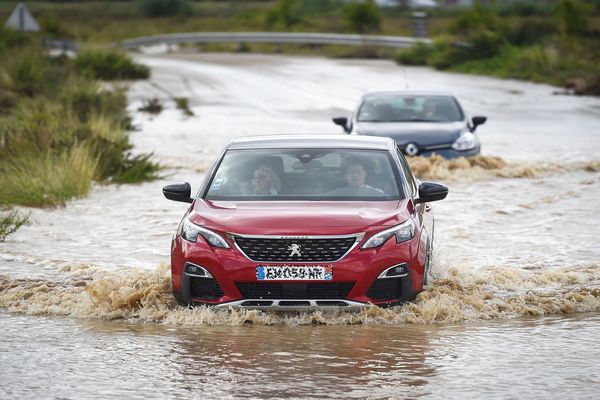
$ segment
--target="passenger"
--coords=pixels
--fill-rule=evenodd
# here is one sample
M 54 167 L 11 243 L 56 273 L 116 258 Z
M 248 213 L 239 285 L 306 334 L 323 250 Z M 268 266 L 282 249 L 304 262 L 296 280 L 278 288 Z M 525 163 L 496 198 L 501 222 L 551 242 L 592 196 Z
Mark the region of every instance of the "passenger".
M 251 187 L 250 191 L 252 195 L 260 196 L 277 195 L 280 193 L 282 184 L 281 180 L 272 168 L 265 165 L 259 165 L 253 172 L 251 179 Z
M 353 197 L 368 196 L 381 196 L 384 192 L 380 189 L 369 186 L 366 182 L 367 174 L 366 169 L 360 162 L 352 161 L 346 165 L 344 175 L 347 186 L 341 187 L 328 192 L 327 195 L 340 196 L 349 196 Z

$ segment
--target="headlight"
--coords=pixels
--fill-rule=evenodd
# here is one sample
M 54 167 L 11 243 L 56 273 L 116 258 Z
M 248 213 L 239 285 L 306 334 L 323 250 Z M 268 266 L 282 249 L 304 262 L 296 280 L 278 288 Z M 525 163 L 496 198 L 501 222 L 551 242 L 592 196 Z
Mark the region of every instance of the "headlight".
M 228 244 L 222 237 L 215 233 L 209 230 L 199 226 L 191 222 L 186 218 L 182 222 L 181 230 L 181 234 L 182 238 L 190 242 L 197 242 L 198 236 L 202 236 L 210 245 L 217 247 L 226 248 L 231 248 Z
M 395 235 L 397 244 L 398 243 L 406 242 L 414 237 L 414 230 L 415 230 L 413 221 L 409 219 L 405 222 L 392 228 L 388 229 L 377 234 L 370 238 L 361 248 L 366 249 L 378 247 L 385 243 L 392 235 Z
M 462 151 L 473 149 L 476 145 L 476 139 L 473 133 L 467 131 L 460 136 L 452 145 L 453 150 Z

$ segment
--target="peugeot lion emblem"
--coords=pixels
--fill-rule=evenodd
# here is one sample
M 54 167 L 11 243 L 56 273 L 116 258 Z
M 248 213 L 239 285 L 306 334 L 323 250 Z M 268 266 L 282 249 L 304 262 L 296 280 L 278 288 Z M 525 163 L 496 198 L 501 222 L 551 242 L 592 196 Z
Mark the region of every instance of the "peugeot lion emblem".
M 297 244 L 293 243 L 295 244 L 291 244 L 287 249 L 291 251 L 290 255 L 289 255 L 290 257 L 297 256 L 301 257 L 301 251 L 300 253 L 301 246 Z

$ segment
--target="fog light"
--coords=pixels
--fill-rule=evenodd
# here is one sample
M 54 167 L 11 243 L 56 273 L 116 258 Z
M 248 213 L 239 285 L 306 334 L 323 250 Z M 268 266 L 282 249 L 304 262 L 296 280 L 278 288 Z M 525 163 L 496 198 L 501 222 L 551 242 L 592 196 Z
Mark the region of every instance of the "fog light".
M 188 275 L 198 277 L 213 278 L 211 274 L 204 268 L 203 267 L 187 262 L 184 267 L 184 272 Z
M 378 279 L 389 278 L 396 278 L 403 277 L 408 275 L 408 266 L 405 262 L 401 264 L 395 265 L 383 271 L 378 277 Z

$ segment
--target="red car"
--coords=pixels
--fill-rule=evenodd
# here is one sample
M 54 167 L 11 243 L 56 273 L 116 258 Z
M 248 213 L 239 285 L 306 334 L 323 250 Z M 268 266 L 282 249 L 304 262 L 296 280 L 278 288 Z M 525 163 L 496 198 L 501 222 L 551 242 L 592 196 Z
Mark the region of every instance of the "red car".
M 186 305 L 201 304 L 263 309 L 358 308 L 370 304 L 385 306 L 413 300 L 426 284 L 433 245 L 433 214 L 429 203 L 446 197 L 448 189 L 436 183 L 420 182 L 414 177 L 406 160 L 392 139 L 366 136 L 303 135 L 244 138 L 230 143 L 218 157 L 196 196 L 192 198 L 190 184 L 182 183 L 166 186 L 162 191 L 168 199 L 191 203 L 172 241 L 172 282 L 174 294 L 179 303 Z

